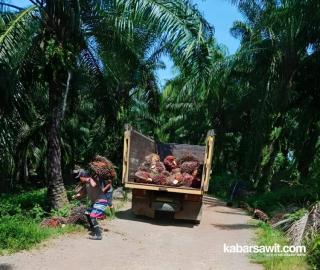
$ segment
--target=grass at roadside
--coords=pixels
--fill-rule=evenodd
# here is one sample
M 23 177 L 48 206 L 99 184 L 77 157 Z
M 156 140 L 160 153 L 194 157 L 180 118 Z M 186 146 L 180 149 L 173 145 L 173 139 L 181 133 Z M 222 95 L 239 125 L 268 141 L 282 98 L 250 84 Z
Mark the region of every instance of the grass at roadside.
M 125 205 L 127 201 L 128 203 L 129 198 L 131 198 L 131 194 L 129 193 L 125 193 L 125 195 L 123 199 L 113 199 L 113 205 L 115 213 L 122 209 Z M 106 209 L 106 214 L 107 218 L 112 219 L 116 218 L 115 217 L 115 214 L 114 216 L 109 208 Z
M 12 194 L 0 195 L 0 256 L 5 254 L 29 249 L 34 247 L 45 240 L 54 237 L 67 233 L 82 231 L 85 229 L 81 226 L 75 225 L 66 225 L 63 227 L 50 228 L 46 227 L 41 227 L 40 224 L 43 218 L 50 216 L 57 216 L 66 217 L 70 212 L 71 207 L 80 203 L 76 201 L 72 201 L 71 204 L 61 209 L 49 212 L 47 207 L 48 205 L 46 198 L 46 189 L 37 189 L 17 194 Z M 114 200 L 115 211 L 117 211 L 123 207 L 127 199 Z M 113 218 L 109 210 L 108 217 Z M 71 196 L 71 189 L 67 194 Z
M 30 249 L 48 238 L 57 236 L 62 234 L 74 232 L 82 230 L 82 226 L 70 225 L 54 228 L 41 227 L 40 224 L 43 218 L 50 215 L 50 213 L 46 212 L 47 207 L 46 198 L 46 189 L 36 189 L 38 190 L 27 191 L 20 194 L 8 194 L 0 196 L 0 255 L 15 252 L 21 250 Z
M 306 256 L 273 256 L 269 254 L 261 253 L 256 254 L 252 254 L 251 259 L 255 262 L 263 265 L 265 269 L 270 270 L 292 270 L 290 269 L 301 270 L 310 269 L 306 262 Z M 261 222 L 258 226 L 255 242 L 256 245 L 261 246 L 273 246 L 274 244 L 278 244 L 281 246 L 290 245 L 285 237 L 281 231 L 275 230 L 269 225 Z
M 15 252 L 32 248 L 43 241 L 51 237 L 57 236 L 62 234 L 74 232 L 81 230 L 83 230 L 82 227 L 73 225 L 66 225 L 65 227 L 51 228 L 40 227 L 39 223 L 31 218 L 19 215 L 10 217 L 8 216 L 0 218 L 0 255 Z

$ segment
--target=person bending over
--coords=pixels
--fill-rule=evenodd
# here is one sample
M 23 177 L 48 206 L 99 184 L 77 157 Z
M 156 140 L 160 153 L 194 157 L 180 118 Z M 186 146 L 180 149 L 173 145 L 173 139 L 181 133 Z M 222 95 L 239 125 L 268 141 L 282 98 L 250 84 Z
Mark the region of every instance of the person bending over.
M 90 227 L 92 234 L 89 238 L 93 240 L 102 240 L 102 232 L 100 228 L 97 219 L 105 219 L 105 210 L 108 204 L 107 196 L 102 190 L 99 184 L 95 179 L 91 177 L 87 171 L 83 170 L 79 170 L 78 176 L 77 174 L 75 178 L 78 178 L 83 187 L 77 194 L 72 197 L 75 199 L 80 199 L 87 196 L 91 202 L 91 207 L 87 209 L 85 213 L 87 217 Z

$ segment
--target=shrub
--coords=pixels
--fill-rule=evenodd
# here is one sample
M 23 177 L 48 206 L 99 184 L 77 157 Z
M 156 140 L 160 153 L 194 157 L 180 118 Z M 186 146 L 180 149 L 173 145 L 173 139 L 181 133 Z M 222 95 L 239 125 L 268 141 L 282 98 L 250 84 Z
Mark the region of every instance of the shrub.
M 248 198 L 247 202 L 251 205 L 256 208 L 260 208 L 269 213 L 282 207 L 285 205 L 307 206 L 311 203 L 317 200 L 318 198 L 313 189 L 305 187 L 304 188 L 298 187 L 287 187 L 257 195 Z
M 315 240 L 311 243 L 310 242 L 309 247 L 308 258 L 307 256 L 308 261 L 314 268 L 315 269 L 320 269 L 320 235 L 317 236 Z
M 232 175 L 225 173 L 226 174 L 221 174 L 212 176 L 210 179 L 208 193 L 224 199 L 230 199 L 228 198 L 229 196 L 230 190 L 235 181 L 235 177 L 232 176 Z
M 265 269 L 279 270 L 292 269 L 298 270 L 299 269 L 303 270 L 305 269 L 309 269 L 308 265 L 307 265 L 305 257 L 301 256 L 273 256 L 269 254 L 258 253 L 251 256 L 251 257 L 255 262 L 263 265 Z M 281 231 L 275 230 L 269 225 L 265 223 L 259 222 L 259 227 L 257 231 L 256 240 L 256 245 L 261 246 L 273 246 L 274 244 L 278 244 L 281 246 L 289 244 L 288 240 Z
M 46 202 L 45 189 L 40 189 L 26 192 L 19 194 L 8 194 L 0 196 L 0 254 L 7 252 L 13 252 L 31 248 L 37 244 L 51 236 L 81 230 L 81 227 L 72 225 L 68 225 L 64 227 L 50 228 L 40 227 L 40 223 L 46 215 L 50 215 L 45 211 L 47 203 Z M 70 212 L 71 205 L 60 210 L 51 212 L 58 216 L 65 216 Z

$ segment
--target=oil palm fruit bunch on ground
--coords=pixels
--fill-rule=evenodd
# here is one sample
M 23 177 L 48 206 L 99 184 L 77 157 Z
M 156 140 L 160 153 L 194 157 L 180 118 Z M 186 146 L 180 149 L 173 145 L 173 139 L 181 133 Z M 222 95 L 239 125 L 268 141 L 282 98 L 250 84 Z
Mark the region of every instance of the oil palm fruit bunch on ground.
M 67 219 L 63 217 L 48 217 L 50 218 L 46 218 L 41 222 L 41 226 L 44 227 L 50 227 L 52 228 L 61 226 L 65 224 L 67 224 Z
M 44 227 L 52 227 L 50 228 L 58 227 L 62 227 L 67 224 L 75 224 L 82 225 L 88 228 L 89 226 L 87 218 L 85 214 L 86 206 L 82 205 L 78 206 L 76 206 L 71 209 L 69 215 L 66 217 L 60 217 L 62 216 L 54 217 L 50 217 L 46 218 L 41 222 L 41 226 Z

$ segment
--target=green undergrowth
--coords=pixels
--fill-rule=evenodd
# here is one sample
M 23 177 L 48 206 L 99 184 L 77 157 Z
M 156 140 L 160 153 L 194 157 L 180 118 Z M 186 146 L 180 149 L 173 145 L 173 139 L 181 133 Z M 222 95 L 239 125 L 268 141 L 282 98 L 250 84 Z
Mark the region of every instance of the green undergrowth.
M 318 234 L 314 239 L 312 242 L 308 243 L 307 247 L 308 253 L 307 261 L 308 261 L 311 266 L 312 264 L 313 269 L 320 269 L 320 234 Z
M 253 207 L 261 209 L 269 214 L 276 211 L 281 211 L 286 207 L 291 205 L 299 208 L 302 207 L 307 207 L 319 199 L 318 193 L 314 192 L 314 188 L 310 188 L 306 187 L 303 188 L 299 187 L 285 187 L 274 191 L 268 192 L 261 194 L 257 194 L 245 199 L 246 202 Z
M 31 218 L 18 215 L 13 216 L 6 216 L 0 218 L 0 255 L 15 252 L 32 248 L 43 241 L 51 237 L 58 236 L 62 234 L 75 232 L 83 229 L 79 226 L 71 225 L 67 225 L 63 227 L 52 228 L 40 227 L 39 223 Z
M 232 176 L 226 173 L 223 174 L 213 175 L 210 179 L 208 194 L 212 195 L 216 197 L 227 201 L 228 199 L 229 201 L 229 192 L 234 180 Z
M 278 256 L 266 253 L 253 253 L 250 258 L 256 263 L 262 264 L 266 270 L 289 270 L 293 269 L 298 270 L 305 270 L 310 268 L 307 263 L 307 256 Z M 255 245 L 262 246 L 272 246 L 278 244 L 281 246 L 290 245 L 287 239 L 281 231 L 275 230 L 269 225 L 265 223 L 259 222 L 258 227 L 256 234 L 255 241 Z
M 47 212 L 46 189 L 38 189 L 36 190 L 29 191 L 19 194 L 8 194 L 0 196 L 0 255 L 15 252 L 21 250 L 30 249 L 48 238 L 57 236 L 62 234 L 74 232 L 82 230 L 82 227 L 74 225 L 67 225 L 63 227 L 51 228 L 41 227 L 40 224 L 44 217 L 51 216 L 63 216 L 58 212 Z
M 125 193 L 125 198 L 123 199 L 113 199 L 113 204 L 114 210 L 113 214 L 111 210 L 109 207 L 107 207 L 105 212 L 108 219 L 114 219 L 116 217 L 115 214 L 117 212 L 123 208 L 128 200 L 127 193 Z
M 304 185 L 303 187 L 299 184 L 288 186 L 284 186 L 262 193 L 257 192 L 253 186 L 247 183 L 247 187 L 241 187 L 247 191 L 247 195 L 235 193 L 232 199 L 232 206 L 239 206 L 240 203 L 245 202 L 253 208 L 258 208 L 271 215 L 277 212 L 285 212 L 288 207 L 293 209 L 302 208 L 307 208 L 320 199 L 320 194 L 315 190 L 319 190 L 318 186 L 314 185 Z M 231 193 L 237 182 L 240 178 L 231 174 L 221 173 L 222 174 L 215 175 L 210 179 L 210 183 L 208 193 L 225 201 L 231 202 Z M 239 181 L 245 183 L 249 181 Z
M 17 194 L 4 194 L 0 195 L 0 255 L 30 249 L 47 239 L 68 233 L 76 232 L 84 230 L 83 226 L 73 225 L 66 225 L 62 227 L 50 228 L 40 226 L 41 221 L 46 217 L 52 216 L 57 217 L 68 217 L 72 208 L 73 207 L 80 204 L 80 202 L 76 200 L 71 200 L 69 204 L 58 210 L 53 210 L 49 212 L 48 207 L 48 203 L 46 197 L 46 189 L 36 189 Z M 127 199 L 122 200 L 114 200 L 114 206 L 116 212 L 123 207 Z M 67 191 L 69 199 L 70 199 L 74 192 L 71 186 Z M 108 208 L 106 212 L 110 219 L 115 217 Z M 89 204 L 89 203 L 85 198 L 82 203 Z

